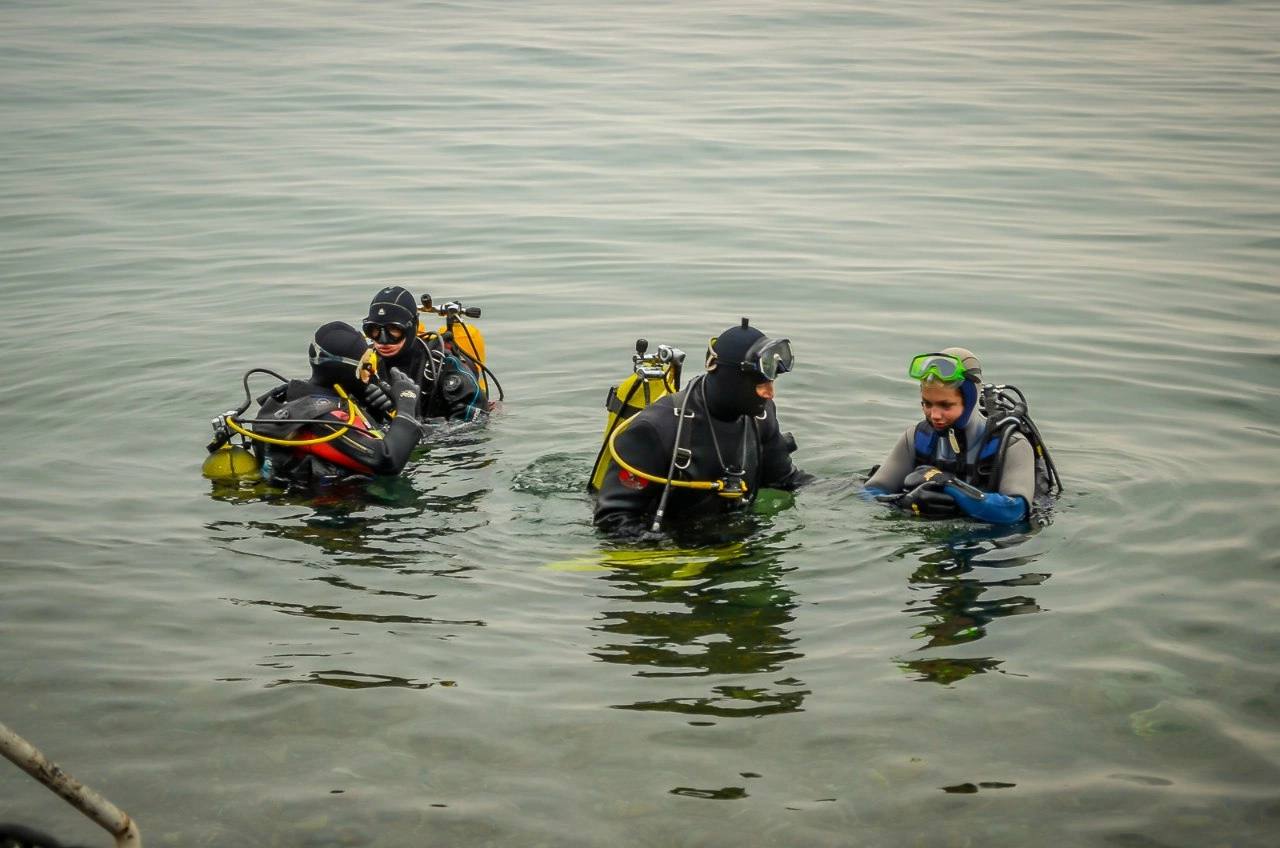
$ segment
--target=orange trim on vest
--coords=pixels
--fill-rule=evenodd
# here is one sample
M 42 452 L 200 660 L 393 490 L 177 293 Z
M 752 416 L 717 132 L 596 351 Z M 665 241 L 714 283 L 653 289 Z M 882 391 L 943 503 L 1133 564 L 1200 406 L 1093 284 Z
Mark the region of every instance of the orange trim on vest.
M 374 475 L 373 469 L 350 456 L 337 449 L 332 441 L 306 446 L 298 447 L 296 450 L 312 454 L 321 459 L 361 474 Z M 328 413 L 344 423 L 349 420 L 347 413 L 342 410 L 335 410 Z M 357 413 L 356 425 L 368 429 L 372 429 L 363 416 Z

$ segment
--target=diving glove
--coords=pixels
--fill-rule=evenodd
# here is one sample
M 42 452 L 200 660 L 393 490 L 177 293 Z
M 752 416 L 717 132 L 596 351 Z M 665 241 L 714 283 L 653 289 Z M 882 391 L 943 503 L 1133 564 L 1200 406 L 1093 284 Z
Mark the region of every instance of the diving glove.
M 986 494 L 980 489 L 949 473 L 935 467 L 920 465 L 904 479 L 903 489 L 908 492 L 920 486 L 926 486 L 941 492 L 945 486 L 953 486 L 962 493 L 977 500 L 982 500 Z
M 391 395 L 394 401 L 397 414 L 413 416 L 416 412 L 419 394 L 418 384 L 411 378 L 399 369 L 393 367 L 390 371 L 390 379 Z
M 395 407 L 392 398 L 392 388 L 388 383 L 374 378 L 364 388 L 364 400 L 366 407 L 378 413 L 387 414 Z
M 961 514 L 955 499 L 939 486 L 926 482 L 900 496 L 896 503 L 899 508 L 910 514 L 929 517 L 946 517 Z
M 954 475 L 932 466 L 921 465 L 916 467 L 903 481 L 903 490 L 909 492 L 921 486 L 928 486 L 940 491 L 947 484 L 955 481 Z

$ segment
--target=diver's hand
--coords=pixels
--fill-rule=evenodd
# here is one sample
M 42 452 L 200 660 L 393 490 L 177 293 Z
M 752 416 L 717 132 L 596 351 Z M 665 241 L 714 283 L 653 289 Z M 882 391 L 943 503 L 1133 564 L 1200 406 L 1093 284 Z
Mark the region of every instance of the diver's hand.
M 366 384 L 364 390 L 364 401 L 367 408 L 384 415 L 390 412 L 394 406 L 391 386 L 386 382 L 379 380 L 376 377 Z
M 419 393 L 419 387 L 415 381 L 399 369 L 393 367 L 390 371 L 391 394 L 394 401 L 397 414 L 412 416 L 416 415 Z
M 940 491 L 947 484 L 955 481 L 955 476 L 936 467 L 921 465 L 912 471 L 904 480 L 903 489 L 909 492 L 921 486 L 926 486 Z
M 911 514 L 932 517 L 952 516 L 959 514 L 959 508 L 954 498 L 942 489 L 941 485 L 928 481 L 919 485 L 899 498 L 897 502 L 898 507 Z

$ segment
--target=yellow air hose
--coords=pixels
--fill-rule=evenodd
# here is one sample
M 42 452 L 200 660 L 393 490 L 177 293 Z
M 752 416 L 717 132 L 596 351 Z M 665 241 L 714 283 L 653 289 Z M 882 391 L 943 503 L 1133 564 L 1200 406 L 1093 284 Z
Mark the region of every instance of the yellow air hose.
M 228 427 L 237 433 L 248 438 L 270 444 L 292 447 L 299 447 L 320 444 L 332 441 L 342 436 L 352 428 L 350 424 L 345 425 L 333 433 L 325 436 L 310 439 L 298 440 L 283 439 L 266 436 L 254 432 L 237 423 L 229 414 L 225 419 Z M 348 420 L 353 421 L 356 417 L 356 408 L 354 402 L 340 386 L 334 385 L 335 390 L 348 403 Z
M 616 450 L 615 441 L 620 434 L 635 420 L 634 414 L 617 426 L 608 441 L 609 453 L 622 469 L 639 478 L 658 484 L 720 493 L 727 488 L 726 480 L 706 481 L 689 481 L 668 479 L 646 473 L 635 468 L 624 461 Z M 744 496 L 748 488 L 744 480 L 740 490 L 735 490 L 729 497 L 736 498 Z

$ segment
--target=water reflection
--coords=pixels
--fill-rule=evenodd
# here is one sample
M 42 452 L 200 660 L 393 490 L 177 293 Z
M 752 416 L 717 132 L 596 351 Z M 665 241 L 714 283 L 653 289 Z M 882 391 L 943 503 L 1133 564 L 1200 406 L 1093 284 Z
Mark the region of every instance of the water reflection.
M 899 549 L 898 556 L 919 559 L 919 565 L 907 580 L 914 591 L 927 593 L 927 597 L 910 601 L 903 612 L 922 622 L 913 638 L 924 640 L 919 652 L 970 644 L 983 638 L 995 621 L 1011 616 L 1042 612 L 1042 608 L 1024 589 L 1042 584 L 1050 574 L 1024 570 L 1010 576 L 998 573 L 990 576 L 986 569 L 1022 569 L 1036 562 L 1040 553 L 1028 551 L 1025 546 L 1037 529 L 1029 523 L 1007 527 L 960 527 L 948 522 L 928 529 L 924 539 Z M 950 685 L 973 675 L 1002 670 L 1003 660 L 989 656 L 944 656 L 899 660 L 898 665 L 917 680 Z M 1014 588 L 1013 594 L 996 590 Z
M 456 687 L 456 681 L 448 680 L 440 680 L 422 681 L 390 675 L 373 674 L 337 669 L 312 672 L 297 678 L 283 678 L 267 684 L 266 688 L 297 684 L 320 685 L 351 690 L 392 687 L 408 689 L 421 690 L 437 687 Z
M 800 711 L 808 691 L 800 680 L 781 674 L 787 663 L 802 656 L 790 631 L 795 615 L 794 593 L 786 586 L 778 555 L 783 548 L 783 534 L 776 534 L 694 548 L 605 552 L 601 562 L 611 567 L 601 575 L 611 607 L 591 629 L 604 640 L 590 655 L 606 662 L 635 666 L 635 677 L 652 680 L 662 696 L 613 706 L 620 709 L 669 712 L 708 717 L 751 717 Z M 744 683 L 743 676 L 758 678 Z
M 354 689 L 383 688 L 425 689 L 450 683 L 405 670 L 405 637 L 447 639 L 487 624 L 485 620 L 451 615 L 432 578 L 465 578 L 478 566 L 463 533 L 490 523 L 483 507 L 492 485 L 483 471 L 495 462 L 486 440 L 471 435 L 420 450 L 411 469 L 403 476 L 309 491 L 215 488 L 211 497 L 232 504 L 224 518 L 206 525 L 215 546 L 230 553 L 231 562 L 262 561 L 249 580 L 238 583 L 220 599 L 237 607 L 269 610 L 294 621 L 270 626 L 270 647 L 252 650 L 253 676 L 220 678 L 226 681 L 255 681 L 269 688 L 298 684 Z
M 245 519 L 214 521 L 206 526 L 216 534 L 215 545 L 238 553 L 246 553 L 263 539 L 296 541 L 319 549 L 327 561 L 401 569 L 403 573 L 457 573 L 470 570 L 467 566 L 445 564 L 405 570 L 405 556 L 423 552 L 430 542 L 469 531 L 489 523 L 480 507 L 491 491 L 461 472 L 483 469 L 494 463 L 486 441 L 471 433 L 418 449 L 410 470 L 400 476 L 306 490 L 284 490 L 260 484 L 247 487 L 214 483 L 210 498 L 239 505 L 261 504 L 299 508 L 299 512 L 283 518 L 262 519 L 260 510 L 251 511 Z

